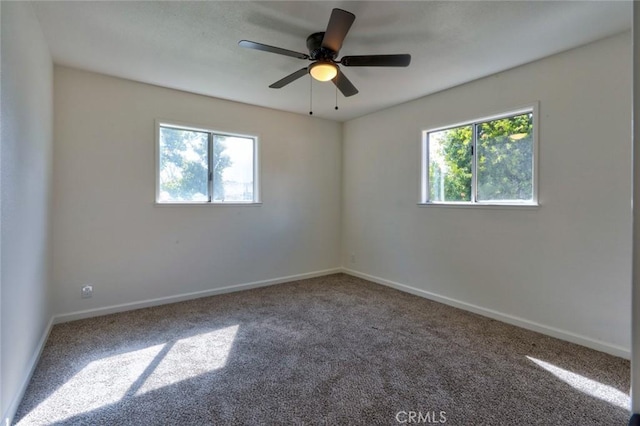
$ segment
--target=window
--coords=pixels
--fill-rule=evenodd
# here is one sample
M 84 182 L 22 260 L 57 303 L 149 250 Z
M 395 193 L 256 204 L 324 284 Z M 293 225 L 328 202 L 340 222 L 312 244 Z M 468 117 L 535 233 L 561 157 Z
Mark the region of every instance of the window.
M 246 204 L 259 203 L 257 163 L 257 137 L 222 133 L 205 129 L 162 123 L 157 123 L 157 154 L 156 203 L 223 204 Z
M 537 133 L 535 129 L 537 108 L 532 108 L 462 124 L 423 132 L 422 179 L 421 203 L 436 204 L 491 205 L 495 204 L 510 205 L 537 205 L 536 171 Z

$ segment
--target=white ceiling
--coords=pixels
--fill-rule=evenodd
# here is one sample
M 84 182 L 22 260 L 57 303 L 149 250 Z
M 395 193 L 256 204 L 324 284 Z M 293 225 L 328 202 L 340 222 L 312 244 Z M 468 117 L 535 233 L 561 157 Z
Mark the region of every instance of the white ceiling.
M 542 1 L 462 2 L 454 1 L 388 2 L 370 1 L 348 2 L 321 1 L 275 2 L 165 2 L 131 1 L 73 2 L 45 1 L 33 3 L 55 63 L 180 90 L 303 114 L 309 111 L 310 77 L 304 77 L 281 89 L 269 89 L 268 85 L 307 65 L 309 61 L 238 47 L 238 41 L 244 39 L 306 53 L 305 37 L 314 32 L 325 30 L 332 8 L 337 7 L 353 12 L 357 17 L 338 56 L 353 55 L 407 53 L 413 56 L 409 68 L 342 68 L 361 93 L 349 98 L 338 95 L 339 111 L 334 110 L 336 91 L 332 83 L 313 82 L 313 116 L 343 121 L 414 99 L 627 30 L 631 28 L 631 1 Z

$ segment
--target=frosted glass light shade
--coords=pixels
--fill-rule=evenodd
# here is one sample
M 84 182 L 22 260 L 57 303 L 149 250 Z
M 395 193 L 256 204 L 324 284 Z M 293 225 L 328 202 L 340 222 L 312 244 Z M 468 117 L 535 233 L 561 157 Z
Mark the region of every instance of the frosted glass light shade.
M 338 71 L 336 66 L 332 63 L 320 62 L 316 62 L 310 66 L 310 73 L 313 78 L 319 81 L 325 82 L 331 80 L 336 76 Z

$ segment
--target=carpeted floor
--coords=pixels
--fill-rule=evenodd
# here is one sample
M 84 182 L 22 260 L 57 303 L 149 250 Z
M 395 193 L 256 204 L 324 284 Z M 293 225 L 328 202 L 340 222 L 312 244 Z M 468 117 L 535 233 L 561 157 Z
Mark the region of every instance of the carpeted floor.
M 346 424 L 379 425 L 418 424 L 486 425 L 624 425 L 628 420 L 629 361 L 505 324 L 346 275 L 335 275 L 56 325 L 53 329 L 15 420 L 20 425 L 64 424 L 101 425 L 171 425 Z

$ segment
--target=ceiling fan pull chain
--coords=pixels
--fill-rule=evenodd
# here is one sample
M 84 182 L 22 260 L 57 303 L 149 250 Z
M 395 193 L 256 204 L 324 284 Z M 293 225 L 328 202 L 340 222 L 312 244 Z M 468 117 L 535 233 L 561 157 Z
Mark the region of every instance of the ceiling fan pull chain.
M 335 88 L 335 110 L 338 110 L 338 89 L 336 85 Z
M 313 115 L 312 108 L 312 92 L 313 78 L 309 78 L 310 84 L 310 103 L 309 114 L 312 115 Z

